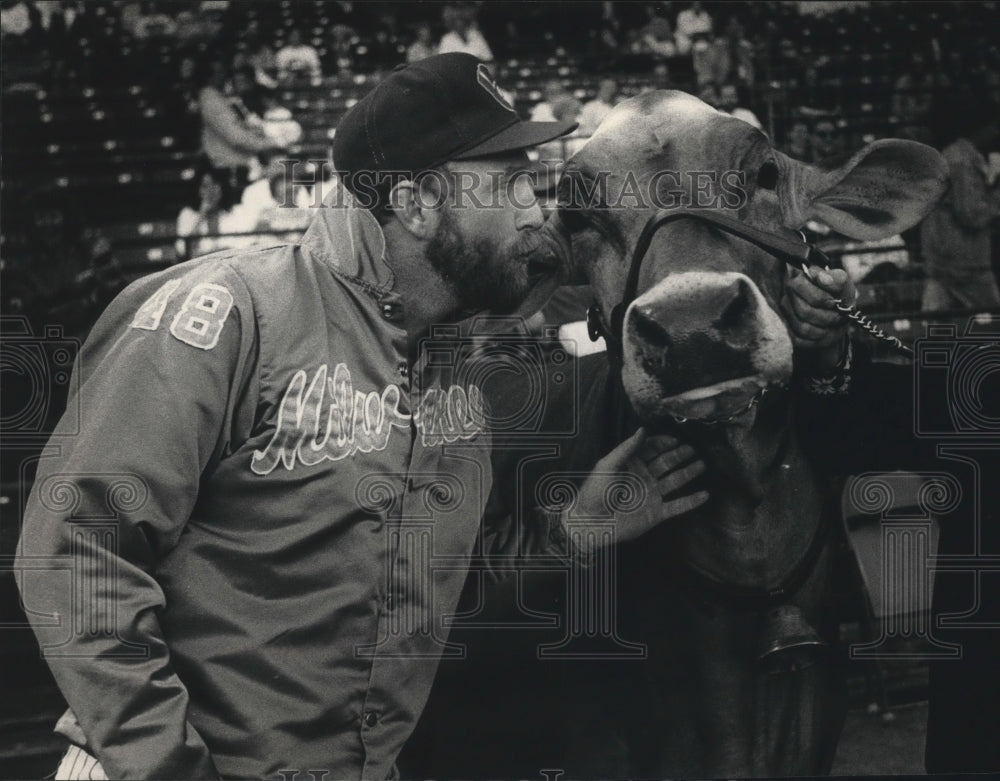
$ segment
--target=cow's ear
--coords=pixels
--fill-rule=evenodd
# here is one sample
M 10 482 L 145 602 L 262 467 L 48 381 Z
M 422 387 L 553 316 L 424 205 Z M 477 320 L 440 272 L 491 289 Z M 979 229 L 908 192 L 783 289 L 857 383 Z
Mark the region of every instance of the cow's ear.
M 944 158 L 931 147 L 912 141 L 885 139 L 872 143 L 850 157 L 845 163 L 826 167 L 805 164 L 776 152 L 781 172 L 778 188 L 783 223 L 789 228 L 799 228 L 811 219 L 820 220 L 838 232 L 855 239 L 874 240 L 897 234 L 920 222 L 934 207 L 946 190 L 948 169 Z

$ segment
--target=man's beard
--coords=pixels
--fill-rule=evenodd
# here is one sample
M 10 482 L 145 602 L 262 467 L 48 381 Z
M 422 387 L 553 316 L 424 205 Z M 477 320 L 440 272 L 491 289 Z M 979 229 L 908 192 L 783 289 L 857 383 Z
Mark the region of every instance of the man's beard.
M 498 246 L 487 238 L 469 239 L 460 231 L 449 206 L 444 208 L 437 231 L 427 245 L 426 256 L 431 265 L 451 288 L 463 310 L 508 313 L 515 311 L 530 291 L 527 267 L 527 254 L 539 247 L 538 231 L 529 231 L 507 246 Z

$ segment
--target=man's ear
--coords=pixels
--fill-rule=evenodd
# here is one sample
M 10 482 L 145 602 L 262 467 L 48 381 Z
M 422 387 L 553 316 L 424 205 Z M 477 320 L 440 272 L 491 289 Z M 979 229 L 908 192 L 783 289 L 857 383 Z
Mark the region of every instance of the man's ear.
M 820 220 L 838 232 L 855 239 L 873 240 L 895 235 L 917 224 L 933 209 L 947 188 L 948 170 L 944 158 L 931 147 L 916 142 L 893 139 L 883 139 L 866 146 L 841 165 L 825 168 L 799 162 L 779 152 L 774 153 L 780 169 L 778 192 L 784 226 L 795 229 L 800 228 L 810 219 Z
M 419 184 L 411 180 L 403 180 L 394 185 L 389 194 L 389 208 L 404 229 L 417 238 L 422 239 L 428 239 L 433 235 L 439 220 L 439 214 L 433 199 L 429 199 L 426 193 L 422 193 Z

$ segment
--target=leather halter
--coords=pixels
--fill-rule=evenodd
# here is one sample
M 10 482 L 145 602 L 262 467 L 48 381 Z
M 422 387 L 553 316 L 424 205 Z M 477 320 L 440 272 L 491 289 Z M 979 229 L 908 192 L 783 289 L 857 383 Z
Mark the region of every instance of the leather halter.
M 804 240 L 798 241 L 760 229 L 720 213 L 706 210 L 682 209 L 658 210 L 649 218 L 644 226 L 632 255 L 623 298 L 611 311 L 610 322 L 606 321 L 598 303 L 592 304 L 587 313 L 588 334 L 593 342 L 604 336 L 611 354 L 620 362 L 622 354 L 623 324 L 625 313 L 637 296 L 639 277 L 644 258 L 657 231 L 666 224 L 682 218 L 695 219 L 709 224 L 722 231 L 736 236 L 756 246 L 788 264 L 804 269 L 811 265 L 826 265 L 830 261 L 824 253 Z

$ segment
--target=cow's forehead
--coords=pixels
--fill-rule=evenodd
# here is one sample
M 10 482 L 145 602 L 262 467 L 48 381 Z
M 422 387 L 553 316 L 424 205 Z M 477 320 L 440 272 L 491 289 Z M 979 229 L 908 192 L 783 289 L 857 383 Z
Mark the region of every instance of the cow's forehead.
M 624 148 L 634 147 L 635 143 L 662 145 L 662 139 L 686 136 L 706 129 L 724 118 L 717 111 L 699 99 L 686 93 L 674 91 L 657 91 L 629 99 L 618 105 L 601 124 L 592 137 L 606 143 L 610 141 Z
M 656 165 L 693 163 L 706 167 L 728 161 L 728 152 L 753 132 L 749 126 L 717 111 L 696 97 L 679 91 L 656 91 L 629 99 L 617 105 L 574 158 L 593 167 L 609 166 L 613 169 L 624 164 L 633 169 L 645 167 L 643 163 Z M 721 159 L 704 159 L 718 153 Z

